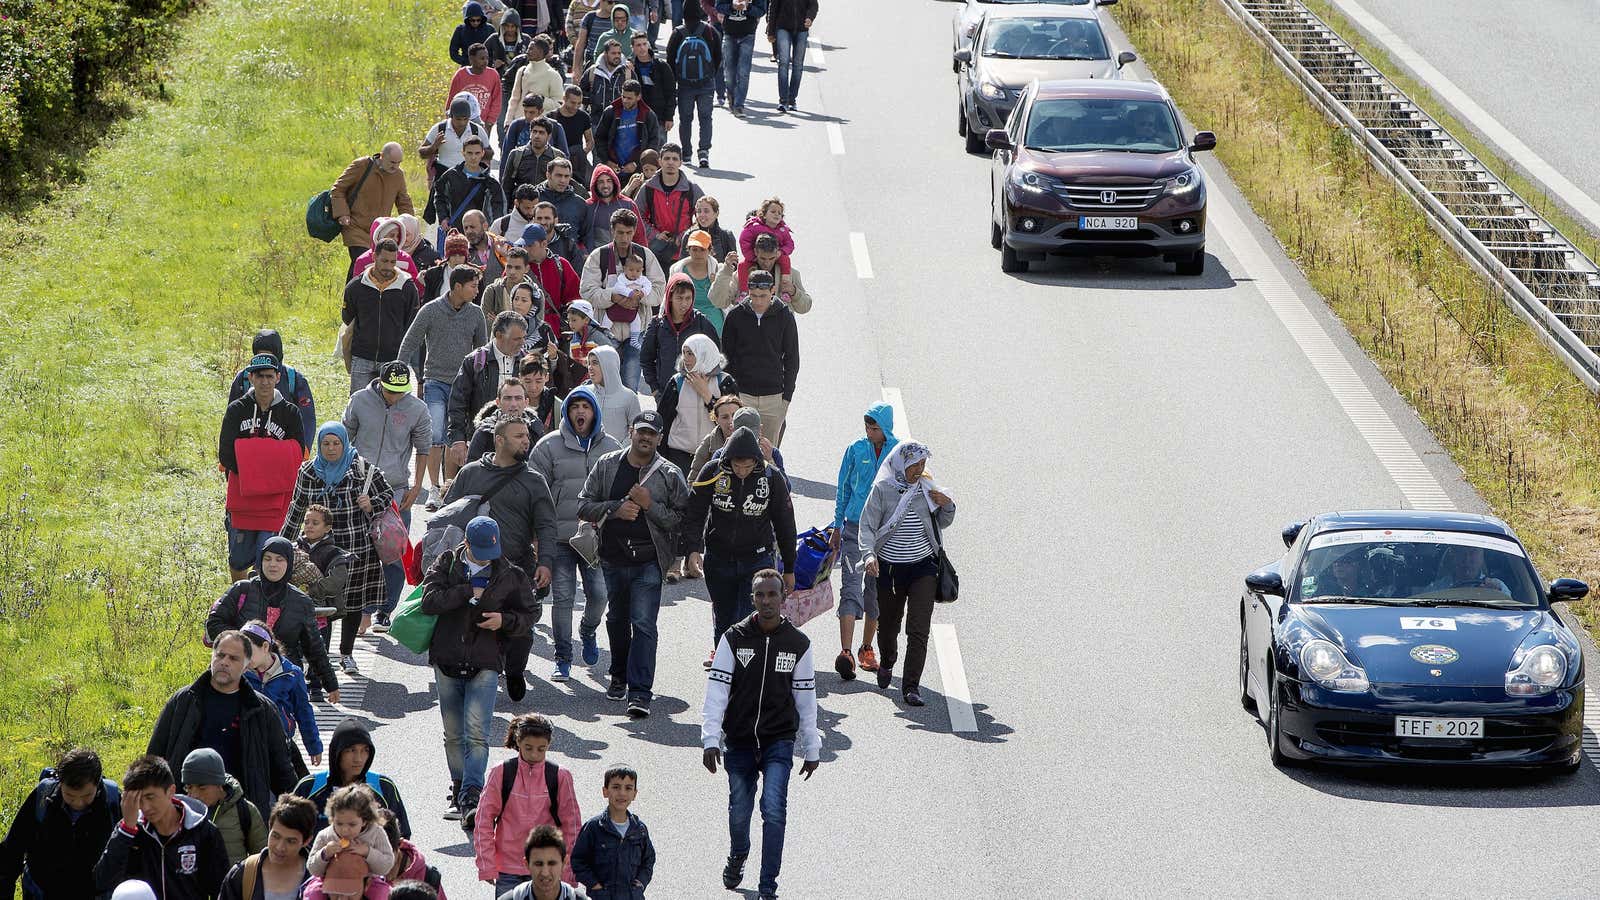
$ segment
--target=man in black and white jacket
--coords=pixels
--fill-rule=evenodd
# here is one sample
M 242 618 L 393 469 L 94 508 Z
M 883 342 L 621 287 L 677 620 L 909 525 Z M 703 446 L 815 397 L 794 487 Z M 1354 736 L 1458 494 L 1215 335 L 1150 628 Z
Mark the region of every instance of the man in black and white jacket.
M 748 832 L 759 780 L 763 824 L 761 873 L 758 888 L 761 900 L 776 896 L 784 840 L 788 786 L 796 742 L 805 760 L 801 773 L 807 780 L 818 767 L 822 739 L 818 729 L 813 660 L 808 637 L 781 616 L 785 585 L 781 574 L 770 568 L 757 572 L 752 578 L 755 613 L 723 633 L 709 676 L 703 711 L 702 737 L 705 767 L 714 774 L 720 759 L 728 771 L 730 792 L 729 815 L 733 843 L 723 873 L 723 884 L 731 891 L 741 883 L 750 847 Z

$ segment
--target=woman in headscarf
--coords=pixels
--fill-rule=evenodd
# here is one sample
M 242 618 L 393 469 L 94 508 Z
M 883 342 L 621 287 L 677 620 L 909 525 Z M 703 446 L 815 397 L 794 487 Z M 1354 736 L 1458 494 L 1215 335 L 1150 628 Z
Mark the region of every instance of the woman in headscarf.
M 591 385 L 601 404 L 601 422 L 603 430 L 625 446 L 629 443 L 628 433 L 634 418 L 641 410 L 639 395 L 624 384 L 621 377 L 621 357 L 614 347 L 601 345 L 589 350 L 586 363 L 590 377 L 587 383 Z
M 287 657 L 296 665 L 305 668 L 337 701 L 338 683 L 318 630 L 314 602 L 292 583 L 291 572 L 295 546 L 283 537 L 273 536 L 266 541 L 258 555 L 255 571 L 249 578 L 236 582 L 212 607 L 204 624 L 207 647 L 221 632 L 240 629 L 253 619 L 270 623 L 273 636 Z
M 940 529 L 948 528 L 955 516 L 955 504 L 925 470 L 930 453 L 923 443 L 903 441 L 886 454 L 869 494 L 859 525 L 859 544 L 867 577 L 876 578 L 881 613 L 878 639 L 882 654 L 876 680 L 881 690 L 889 686 L 898 656 L 899 633 L 904 619 L 906 636 L 906 658 L 902 676 L 902 694 L 908 706 L 923 706 L 920 685 L 937 586 Z
M 280 534 L 289 539 L 298 532 L 307 508 L 314 503 L 324 506 L 332 512 L 332 538 L 337 545 L 351 555 L 352 560 L 342 620 L 340 646 L 341 666 L 347 675 L 359 674 L 353 655 L 355 636 L 365 631 L 386 597 L 381 564 L 369 533 L 372 519 L 386 508 L 393 498 L 393 491 L 377 466 L 362 458 L 351 443 L 345 427 L 339 422 L 328 422 L 319 427 L 314 455 L 299 470 L 290 507 Z
M 354 261 L 351 272 L 351 278 L 359 278 L 372 264 L 375 248 L 380 241 L 386 239 L 393 239 L 400 248 L 397 256 L 398 268 L 410 276 L 420 291 L 423 286 L 420 272 L 415 261 L 403 244 L 404 230 L 398 217 L 380 217 L 374 220 L 370 230 L 371 246 Z
M 439 259 L 437 249 L 423 237 L 421 221 L 412 213 L 403 213 L 395 217 L 401 227 L 400 248 L 411 256 L 419 271 L 425 271 L 437 263 Z
M 712 338 L 702 332 L 687 336 L 678 357 L 678 372 L 664 386 L 658 398 L 657 411 L 661 415 L 664 435 L 659 451 L 689 478 L 693 477 L 692 462 L 699 446 L 718 426 L 712 414 L 720 396 L 738 396 L 738 386 L 733 377 L 722 371 L 723 357 Z M 675 583 L 683 577 L 697 578 L 701 576 L 700 556 L 688 532 L 680 532 L 678 553 L 666 575 L 667 583 Z M 682 561 L 685 555 L 690 557 L 689 570 L 685 572 Z
M 720 346 L 717 330 L 709 318 L 696 309 L 696 290 L 691 276 L 678 271 L 668 278 L 665 293 L 667 299 L 664 314 L 653 318 L 644 335 L 640 358 L 643 377 L 660 406 L 663 393 L 679 368 L 679 357 L 686 340 L 696 334 L 709 337 L 714 348 Z

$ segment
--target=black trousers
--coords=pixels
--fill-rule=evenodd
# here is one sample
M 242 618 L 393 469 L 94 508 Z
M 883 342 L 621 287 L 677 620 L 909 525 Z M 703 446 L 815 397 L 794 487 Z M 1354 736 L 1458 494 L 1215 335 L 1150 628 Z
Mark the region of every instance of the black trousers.
M 902 670 L 902 691 L 907 692 L 918 690 L 925 662 L 937 587 L 937 557 L 930 557 L 919 562 L 897 564 L 879 560 L 878 597 L 880 608 L 878 641 L 881 651 L 880 664 L 885 671 L 891 669 L 899 658 L 899 634 L 904 621 L 906 640 L 905 663 Z

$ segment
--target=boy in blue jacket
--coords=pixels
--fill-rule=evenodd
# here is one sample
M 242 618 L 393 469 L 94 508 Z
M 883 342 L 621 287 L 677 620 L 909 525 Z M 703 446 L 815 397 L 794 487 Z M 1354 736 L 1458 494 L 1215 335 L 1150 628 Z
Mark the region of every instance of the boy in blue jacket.
M 876 672 L 878 665 L 872 646 L 876 633 L 879 614 L 876 579 L 864 578 L 861 549 L 858 540 L 859 520 L 884 455 L 899 443 L 894 434 L 893 408 L 889 404 L 881 403 L 869 407 L 864 416 L 865 436 L 853 442 L 844 453 L 837 479 L 836 504 L 831 545 L 840 552 L 841 582 L 837 611 L 842 649 L 835 661 L 835 669 L 843 680 L 854 680 L 858 661 L 851 653 L 856 618 L 864 615 L 863 637 L 859 652 L 859 666 L 863 671 Z
M 576 840 L 570 861 L 574 877 L 585 887 L 591 900 L 642 900 L 653 874 L 655 851 L 647 827 L 629 808 L 637 794 L 637 772 L 629 767 L 614 767 L 605 772 L 603 792 L 608 808 L 584 824 Z

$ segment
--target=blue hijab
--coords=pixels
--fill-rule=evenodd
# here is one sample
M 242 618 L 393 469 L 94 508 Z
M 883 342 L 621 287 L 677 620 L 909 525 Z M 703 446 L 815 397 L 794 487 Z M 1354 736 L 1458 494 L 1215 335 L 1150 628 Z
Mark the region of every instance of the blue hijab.
M 350 440 L 346 428 L 339 421 L 329 421 L 319 427 L 316 442 L 313 447 L 312 468 L 322 480 L 326 488 L 331 489 L 337 486 L 346 476 L 352 465 L 357 453 Z M 344 454 L 339 460 L 331 462 L 322 456 L 320 448 L 322 439 L 329 434 L 338 437 L 344 448 Z

